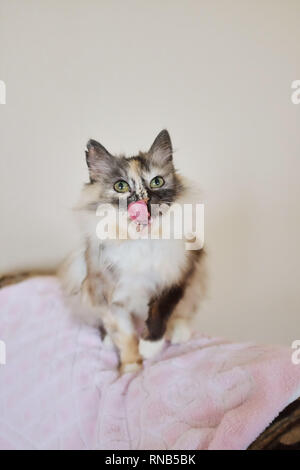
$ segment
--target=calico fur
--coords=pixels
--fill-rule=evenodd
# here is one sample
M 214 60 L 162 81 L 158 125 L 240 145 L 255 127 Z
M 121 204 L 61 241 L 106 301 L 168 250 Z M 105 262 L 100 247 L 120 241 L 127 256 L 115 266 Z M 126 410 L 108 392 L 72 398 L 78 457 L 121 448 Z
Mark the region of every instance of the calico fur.
M 100 144 L 92 139 L 88 142 L 86 156 L 91 181 L 84 186 L 76 209 L 82 233 L 82 244 L 65 261 L 60 268 L 59 273 L 71 303 L 73 311 L 90 324 L 96 325 L 108 334 L 119 351 L 121 372 L 133 371 L 141 366 L 142 359 L 157 353 L 163 345 L 163 337 L 175 343 L 188 340 L 191 333 L 191 321 L 204 294 L 205 278 L 203 259 L 203 250 L 186 250 L 185 239 L 145 239 L 141 236 L 134 239 L 113 239 L 99 240 L 96 234 L 97 217 L 96 208 L 110 203 L 112 213 L 119 213 L 119 198 L 125 203 L 125 211 L 130 202 L 142 199 L 147 201 L 155 233 L 161 236 L 159 221 L 167 215 L 173 204 L 199 203 L 198 194 L 174 169 L 172 146 L 168 131 L 162 131 L 155 140 L 149 151 L 132 157 L 113 156 Z M 114 189 L 114 183 L 121 179 L 129 183 L 130 191 L 125 194 L 119 194 Z M 150 180 L 158 175 L 164 178 L 163 188 L 150 189 Z M 165 209 L 159 214 L 152 210 L 153 204 Z M 125 230 L 117 220 L 116 234 Z

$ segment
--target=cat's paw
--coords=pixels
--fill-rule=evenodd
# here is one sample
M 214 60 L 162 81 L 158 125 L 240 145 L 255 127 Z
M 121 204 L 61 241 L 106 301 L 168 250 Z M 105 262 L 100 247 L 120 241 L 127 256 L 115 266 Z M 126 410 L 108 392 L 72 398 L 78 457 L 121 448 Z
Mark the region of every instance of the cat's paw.
M 147 359 L 151 358 L 156 355 L 162 350 L 164 343 L 164 338 L 161 339 L 157 341 L 152 341 L 148 340 L 140 339 L 139 344 L 139 352 L 141 356 L 145 359 Z
M 120 373 L 122 374 L 138 372 L 142 367 L 142 363 L 140 362 L 135 362 L 133 363 L 124 363 L 120 365 Z
M 170 340 L 171 344 L 179 344 L 187 342 L 191 337 L 191 333 L 192 333 L 189 325 L 187 321 L 182 319 L 178 319 L 174 324 L 168 338 Z

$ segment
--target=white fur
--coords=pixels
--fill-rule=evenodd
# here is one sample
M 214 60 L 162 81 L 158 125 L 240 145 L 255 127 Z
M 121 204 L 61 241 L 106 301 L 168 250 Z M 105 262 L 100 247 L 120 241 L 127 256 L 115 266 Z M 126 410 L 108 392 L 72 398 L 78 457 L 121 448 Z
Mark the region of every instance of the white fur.
M 124 373 L 132 373 L 137 372 L 141 369 L 142 365 L 139 363 L 129 363 L 127 364 L 123 364 L 121 372 Z
M 141 339 L 140 338 L 139 345 L 139 352 L 141 356 L 145 359 L 148 359 L 153 357 L 159 353 L 162 349 L 165 342 L 163 337 L 162 339 L 161 339 L 157 341 L 149 341 Z
M 108 334 L 106 334 L 103 340 L 103 344 L 107 350 L 108 349 L 111 350 L 115 348 L 115 346 L 111 338 Z
M 129 311 L 145 320 L 148 312 L 148 304 L 149 300 L 158 290 L 176 283 L 182 277 L 182 271 L 186 265 L 186 252 L 184 248 L 184 244 L 180 241 L 158 240 L 129 240 L 119 244 L 113 243 L 106 245 L 104 256 L 105 261 L 112 264 L 117 267 L 119 275 L 119 279 L 115 287 L 112 301 L 125 303 Z
M 188 322 L 187 322 L 185 318 L 175 319 L 172 330 L 171 328 L 171 333 L 169 338 L 172 344 L 180 344 L 185 342 L 189 340 L 191 336 L 191 328 Z

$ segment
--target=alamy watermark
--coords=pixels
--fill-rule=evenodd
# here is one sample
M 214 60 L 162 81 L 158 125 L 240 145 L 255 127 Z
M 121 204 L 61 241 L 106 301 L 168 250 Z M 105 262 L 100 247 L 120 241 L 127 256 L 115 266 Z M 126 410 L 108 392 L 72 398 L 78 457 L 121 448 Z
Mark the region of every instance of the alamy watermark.
M 292 344 L 291 348 L 296 350 L 292 353 L 292 363 L 295 365 L 300 365 L 300 340 L 294 340 Z
M 6 85 L 4 81 L 2 80 L 0 80 L 0 104 L 6 104 Z
M 0 340 L 0 366 L 6 364 L 6 345 L 4 341 Z
M 291 85 L 291 88 L 294 90 L 291 95 L 291 99 L 292 103 L 297 105 L 300 104 L 300 80 L 294 80 Z
M 138 212 L 133 221 L 127 211 L 127 201 L 120 199 L 118 209 L 114 205 L 108 204 L 100 204 L 96 211 L 96 216 L 100 218 L 96 227 L 96 234 L 99 240 L 135 240 L 140 239 L 163 240 L 184 240 L 186 250 L 198 250 L 204 247 L 204 204 L 183 204 L 175 203 L 170 206 L 166 204 L 151 204 L 150 212 L 146 209 L 144 214 Z

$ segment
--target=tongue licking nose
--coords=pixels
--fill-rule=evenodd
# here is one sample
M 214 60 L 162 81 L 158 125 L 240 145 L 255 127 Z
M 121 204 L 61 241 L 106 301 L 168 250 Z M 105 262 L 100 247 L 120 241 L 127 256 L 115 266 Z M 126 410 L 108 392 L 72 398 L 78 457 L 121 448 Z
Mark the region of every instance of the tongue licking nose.
M 135 221 L 136 223 L 144 225 L 147 225 L 150 216 L 146 202 L 144 200 L 140 200 L 135 202 L 131 202 L 128 207 L 128 212 L 130 219 Z

